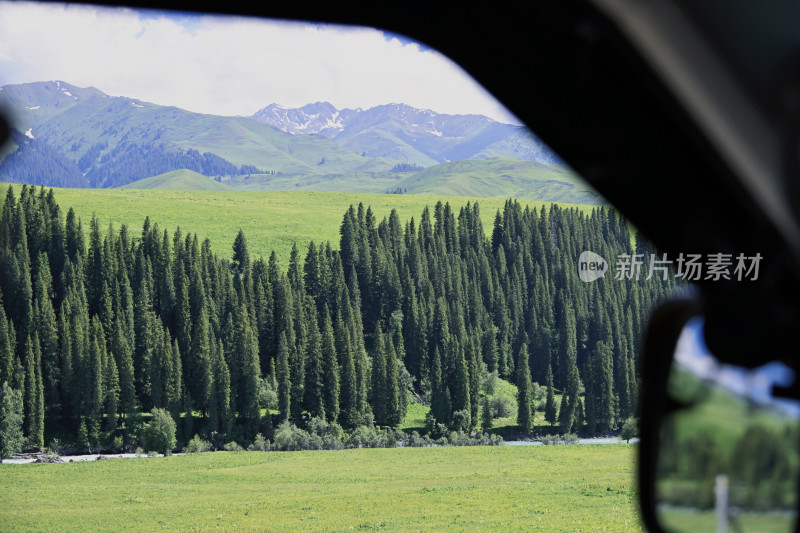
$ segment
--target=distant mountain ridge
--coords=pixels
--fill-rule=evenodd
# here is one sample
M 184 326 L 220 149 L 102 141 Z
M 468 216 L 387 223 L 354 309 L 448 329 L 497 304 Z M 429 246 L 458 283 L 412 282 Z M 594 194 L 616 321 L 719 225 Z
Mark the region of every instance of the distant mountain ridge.
M 388 170 L 398 162 L 361 156 L 323 137 L 290 135 L 271 126 L 245 117 L 229 117 L 197 113 L 169 106 L 162 106 L 125 97 L 111 97 L 94 88 L 83 89 L 61 81 L 50 81 L 0 87 L 0 105 L 9 110 L 15 128 L 58 152 L 76 164 L 87 179 L 70 186 L 106 187 L 119 186 L 143 178 L 183 168 L 220 176 L 219 168 L 236 168 L 235 173 L 225 170 L 222 175 L 227 176 L 258 172 L 297 174 L 330 174 L 357 170 L 362 171 Z M 186 154 L 217 162 L 212 169 L 186 165 Z M 15 148 L 26 148 L 18 143 Z
M 542 163 L 562 164 L 561 160 L 526 128 L 497 122 L 483 115 L 449 115 L 396 103 L 382 105 L 366 109 L 338 109 L 328 102 L 318 102 L 298 108 L 285 108 L 274 103 L 256 112 L 250 117 L 291 134 L 315 134 L 331 139 L 346 148 L 370 157 L 384 157 L 423 166 L 464 159 L 485 159 L 499 156 L 516 157 Z
M 170 189 L 219 189 L 281 191 L 318 190 L 344 192 L 461 194 L 479 197 L 497 196 L 591 204 L 605 203 L 526 128 L 500 123 L 482 115 L 446 115 L 401 104 L 388 104 L 366 109 L 338 109 L 325 101 L 290 110 L 271 104 L 251 117 L 232 117 L 197 113 L 122 96 L 114 98 L 93 87 L 82 88 L 60 81 L 0 86 L 0 104 L 11 116 L 14 129 L 11 141 L 0 152 L 0 181 L 72 188 L 136 187 Z

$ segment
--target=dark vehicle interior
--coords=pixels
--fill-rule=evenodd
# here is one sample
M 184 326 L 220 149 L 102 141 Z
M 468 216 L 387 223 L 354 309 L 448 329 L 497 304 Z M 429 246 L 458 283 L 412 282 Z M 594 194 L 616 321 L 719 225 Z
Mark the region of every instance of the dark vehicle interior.
M 800 316 L 800 45 L 797 35 L 800 5 L 792 2 L 605 0 L 448 5 L 443 3 L 389 5 L 378 3 L 247 3 L 201 4 L 177 0 L 124 2 L 135 7 L 199 11 L 372 26 L 403 34 L 440 51 L 460 65 L 542 139 L 654 243 L 660 251 L 676 257 L 680 252 L 762 255 L 760 274 L 755 281 L 697 280 L 695 297 L 664 307 L 652 316 L 642 371 L 642 439 L 640 447 L 640 495 L 644 523 L 650 531 L 661 531 L 654 491 L 661 419 L 670 411 L 665 382 L 671 352 L 688 317 L 702 313 L 707 347 L 720 362 L 751 369 L 775 359 L 796 370 L 798 359 L 793 339 Z M 778 392 L 784 397 L 800 399 L 798 383 Z

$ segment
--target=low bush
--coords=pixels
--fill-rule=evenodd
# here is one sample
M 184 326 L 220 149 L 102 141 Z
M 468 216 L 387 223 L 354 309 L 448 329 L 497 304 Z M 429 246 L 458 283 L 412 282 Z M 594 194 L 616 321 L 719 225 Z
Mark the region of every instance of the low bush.
M 432 445 L 431 439 L 427 436 L 422 436 L 416 431 L 412 431 L 411 435 L 407 438 L 405 445 L 409 447 L 427 447 Z
M 284 451 L 294 451 L 314 449 L 322 449 L 322 438 L 315 434 L 310 434 L 304 430 L 295 426 L 286 420 L 278 427 L 273 444 L 273 450 Z
M 335 450 L 350 448 L 376 448 L 445 446 L 502 445 L 502 438 L 498 435 L 493 435 L 480 431 L 471 434 L 463 431 L 447 431 L 443 425 L 438 425 L 442 435 L 436 439 L 426 435 L 420 435 L 416 430 L 408 434 L 398 429 L 364 426 L 358 426 L 347 434 L 338 424 L 328 423 L 318 418 L 309 420 L 307 431 L 285 420 L 277 429 L 272 444 L 260 433 L 248 450 L 265 451 Z M 225 445 L 225 450 L 229 449 L 230 443 Z
M 625 422 L 623 426 L 620 434 L 620 438 L 628 442 L 633 438 L 638 436 L 639 433 L 638 428 L 638 419 L 634 417 L 629 417 Z
M 266 452 L 271 450 L 271 445 L 270 441 L 265 438 L 261 433 L 256 435 L 253 443 L 248 447 L 248 451 L 262 451 Z
M 166 410 L 159 408 L 153 408 L 152 413 L 151 421 L 144 426 L 142 435 L 144 440 L 145 446 L 148 451 L 155 451 L 165 455 L 169 454 L 176 444 L 176 425 L 174 420 L 170 414 Z
M 467 410 L 461 410 L 453 412 L 453 418 L 451 426 L 455 430 L 461 432 L 468 431 L 470 427 L 471 421 L 471 413 Z
M 207 452 L 211 450 L 211 443 L 203 439 L 197 434 L 189 441 L 184 449 L 184 453 L 196 453 Z
M 546 445 L 552 445 L 575 444 L 578 442 L 578 438 L 576 434 L 570 433 L 560 435 L 547 435 L 541 438 L 541 442 Z
M 227 443 L 223 446 L 225 451 L 234 452 L 241 452 L 245 451 L 244 448 L 235 441 L 230 441 L 232 442 Z
M 278 408 L 278 396 L 276 391 L 275 391 L 269 378 L 264 378 L 259 381 L 257 393 L 257 400 L 260 407 L 269 410 L 273 410 Z
M 511 401 L 503 395 L 496 395 L 490 399 L 489 403 L 493 418 L 504 418 L 512 416 L 513 412 Z

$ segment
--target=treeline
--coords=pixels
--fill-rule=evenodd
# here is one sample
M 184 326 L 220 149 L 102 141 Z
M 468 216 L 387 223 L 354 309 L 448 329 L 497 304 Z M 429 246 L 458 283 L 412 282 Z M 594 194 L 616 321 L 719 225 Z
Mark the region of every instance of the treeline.
M 417 172 L 425 169 L 424 167 L 411 163 L 399 163 L 390 169 L 390 172 L 394 173 Z
M 267 172 L 252 165 L 243 165 L 237 166 L 210 152 L 201 153 L 196 150 L 169 149 L 162 143 L 135 143 L 123 142 L 106 152 L 102 156 L 98 155 L 107 149 L 107 143 L 103 142 L 92 147 L 82 159 L 80 167 L 88 180 L 89 187 L 98 188 L 118 187 L 138 180 L 176 170 L 185 169 L 197 172 L 211 177 L 218 176 L 232 176 L 250 174 L 263 174 Z
M 84 177 L 76 164 L 58 151 L 39 139 L 32 139 L 16 130 L 11 130 L 11 143 L 15 144 L 18 148 L 0 161 L 0 181 L 4 182 L 25 184 L 38 183 L 49 187 L 70 188 L 77 188 L 88 187 L 88 180 Z
M 403 420 L 412 394 L 431 407 L 430 427 L 468 430 L 479 426 L 480 375 L 491 371 L 518 383 L 520 429 L 532 431 L 532 381 L 548 384 L 547 418 L 565 432 L 608 433 L 635 411 L 638 342 L 647 310 L 672 289 L 672 280 L 614 280 L 612 276 L 587 284 L 578 279 L 575 262 L 582 249 L 593 250 L 609 259 L 632 250 L 628 226 L 612 211 L 598 207 L 588 214 L 554 205 L 536 210 L 509 200 L 496 218 L 490 239 L 485 237 L 477 204 L 467 204 L 457 212 L 442 202 L 403 224 L 395 211 L 379 222 L 364 205 L 349 208 L 342 219 L 340 249 L 311 242 L 303 257 L 295 245 L 286 271 L 279 266 L 276 257 L 251 259 L 243 232 L 234 240 L 231 260 L 212 254 L 210 242 L 177 230 L 171 234 L 146 218 L 141 233 L 131 234 L 126 226 L 104 230 L 93 217 L 87 233 L 71 208 L 64 218 L 50 189 L 23 186 L 18 200 L 9 186 L 0 214 L 0 379 L 23 394 L 25 436 L 32 445 L 43 445 L 46 436 L 65 431 L 93 444 L 125 432 L 134 416 L 158 407 L 171 412 L 184 442 L 196 433 L 226 435 L 240 443 L 252 442 L 256 434 L 273 435 L 273 424 L 287 420 L 300 426 L 313 417 L 337 423 L 348 430 L 366 424 L 395 427 Z M 277 396 L 277 417 L 261 415 L 270 390 Z M 563 391 L 559 406 L 552 399 L 555 390 Z
M 162 143 L 152 143 L 144 144 L 123 142 L 109 151 L 107 141 L 94 144 L 76 163 L 41 140 L 29 138 L 15 130 L 12 133 L 12 140 L 19 148 L 0 161 L 0 181 L 24 184 L 38 184 L 50 187 L 83 188 L 103 188 L 118 187 L 142 179 L 181 169 L 187 169 L 212 177 L 234 176 L 271 173 L 252 165 L 236 165 L 212 153 L 200 153 L 196 150 L 170 150 Z

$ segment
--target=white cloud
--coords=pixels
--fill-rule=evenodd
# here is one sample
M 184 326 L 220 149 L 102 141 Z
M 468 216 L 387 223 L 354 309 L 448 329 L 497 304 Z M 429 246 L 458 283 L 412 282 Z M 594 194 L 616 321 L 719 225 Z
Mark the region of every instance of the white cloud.
M 481 113 L 505 122 L 516 121 L 507 110 L 456 65 L 437 52 L 374 29 L 288 22 L 238 17 L 220 17 L 55 4 L 0 2 L 0 85 L 58 79 L 80 86 L 92 85 L 112 95 L 124 95 L 163 105 L 173 105 L 194 111 L 230 115 L 248 115 L 273 102 L 290 108 L 325 99 L 338 107 L 370 107 L 395 101 L 444 113 Z

